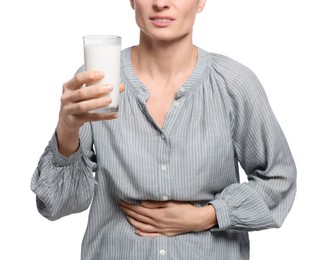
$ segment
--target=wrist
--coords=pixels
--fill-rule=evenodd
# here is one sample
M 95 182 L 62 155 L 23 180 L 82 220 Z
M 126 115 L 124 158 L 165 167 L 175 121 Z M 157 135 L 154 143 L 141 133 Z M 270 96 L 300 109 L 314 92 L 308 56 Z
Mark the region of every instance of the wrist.
M 198 231 L 202 231 L 207 230 L 217 225 L 216 211 L 214 207 L 212 205 L 209 205 L 199 208 L 200 210 L 200 215 L 199 219 L 200 221 L 199 226 L 200 224 L 200 230 Z
M 72 154 L 78 150 L 79 146 L 79 128 L 71 128 L 69 127 L 64 123 L 60 120 L 57 125 L 56 130 L 56 136 L 58 145 L 58 149 L 61 154 L 67 157 L 71 156 Z

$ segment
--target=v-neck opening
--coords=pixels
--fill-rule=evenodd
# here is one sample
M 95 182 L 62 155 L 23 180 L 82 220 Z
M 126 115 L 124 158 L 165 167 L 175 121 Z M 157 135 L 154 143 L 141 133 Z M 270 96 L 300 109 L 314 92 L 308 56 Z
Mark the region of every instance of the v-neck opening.
M 175 95 L 175 97 L 166 114 L 161 128 L 156 121 L 155 121 L 149 112 L 146 103 L 150 95 L 150 93 L 148 89 L 145 85 L 137 76 L 133 68 L 132 64 L 131 55 L 133 47 L 128 47 L 122 51 L 122 69 L 123 75 L 128 82 L 129 88 L 133 92 L 141 106 L 144 111 L 152 122 L 154 126 L 161 131 L 165 131 L 167 129 L 167 125 L 172 125 L 173 122 L 168 122 L 168 120 L 174 120 L 178 117 L 172 114 L 178 113 L 178 108 L 175 104 L 175 102 L 183 97 L 186 97 L 196 91 L 201 84 L 204 77 L 208 62 L 208 53 L 201 48 L 197 47 L 197 60 L 194 68 L 191 74 L 180 87 Z M 179 101 L 181 106 L 184 101 Z

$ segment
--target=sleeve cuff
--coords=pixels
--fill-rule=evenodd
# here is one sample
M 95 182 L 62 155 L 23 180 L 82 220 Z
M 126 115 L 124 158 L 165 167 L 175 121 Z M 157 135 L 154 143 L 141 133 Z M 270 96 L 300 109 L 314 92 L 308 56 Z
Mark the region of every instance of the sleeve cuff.
M 58 149 L 58 144 L 57 140 L 56 133 L 54 133 L 49 143 L 54 155 L 54 163 L 58 165 L 56 166 L 67 166 L 76 163 L 82 154 L 81 147 L 80 145 L 78 149 L 78 150 L 69 157 L 67 157 L 61 154 Z
M 224 200 L 220 199 L 219 200 L 215 200 L 208 203 L 210 204 L 214 207 L 216 211 L 216 215 L 217 221 L 218 226 L 211 229 L 212 232 L 218 232 L 227 230 L 231 225 L 231 222 L 227 206 Z

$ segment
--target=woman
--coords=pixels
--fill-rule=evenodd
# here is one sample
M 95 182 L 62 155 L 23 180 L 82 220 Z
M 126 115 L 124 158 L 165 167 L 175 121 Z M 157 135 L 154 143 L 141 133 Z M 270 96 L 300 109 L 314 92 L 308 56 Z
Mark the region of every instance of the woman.
M 130 0 L 140 31 L 140 44 L 122 51 L 122 88 L 120 108 L 118 114 L 92 114 L 87 112 L 112 102 L 103 96 L 112 90 L 108 87 L 98 85 L 81 89 L 83 83 L 95 81 L 103 77 L 102 72 L 84 72 L 82 68 L 73 79 L 64 84 L 60 114 L 56 131 L 40 160 L 32 180 L 32 190 L 36 193 L 38 208 L 41 214 L 52 220 L 87 209 L 92 200 L 88 225 L 82 245 L 82 259 L 181 259 L 207 259 L 244 260 L 249 259 L 248 231 L 280 227 L 293 204 L 296 187 L 296 169 L 288 145 L 271 109 L 263 89 L 256 77 L 249 69 L 235 61 L 224 56 L 207 52 L 193 45 L 192 34 L 195 17 L 204 7 L 206 0 Z M 248 176 L 249 183 L 239 183 L 238 162 Z

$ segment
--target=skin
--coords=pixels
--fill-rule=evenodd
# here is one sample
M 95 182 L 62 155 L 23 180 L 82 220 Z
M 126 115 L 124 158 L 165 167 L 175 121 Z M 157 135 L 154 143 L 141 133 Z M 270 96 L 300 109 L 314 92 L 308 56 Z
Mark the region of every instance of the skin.
M 93 72 L 83 72 L 74 76 L 75 77 L 63 84 L 63 92 L 61 98 L 61 104 L 58 122 L 56 129 L 56 133 L 58 141 L 58 148 L 60 153 L 68 157 L 78 150 L 79 146 L 79 129 L 85 122 L 89 122 L 103 120 L 111 120 L 117 118 L 117 114 L 98 114 L 88 113 L 88 111 L 102 107 L 111 103 L 111 99 L 107 97 L 107 94 L 111 92 L 112 88 L 108 85 L 97 85 L 86 87 L 81 87 L 85 84 L 100 80 L 104 77 L 103 72 L 91 71 Z M 120 89 L 121 93 L 125 88 L 121 84 Z
M 194 206 L 190 203 L 186 202 L 172 201 L 165 202 L 153 201 L 144 201 L 139 205 L 129 204 L 125 202 L 121 202 L 121 209 L 125 212 L 127 219 L 136 229 L 135 233 L 140 236 L 146 237 L 167 236 L 174 236 L 190 232 L 198 232 L 209 229 L 216 224 L 215 211 L 212 206 L 207 206 L 199 208 Z
M 201 12 L 205 4 L 206 0 L 130 0 L 131 6 L 135 11 L 136 21 L 140 29 L 140 43 L 132 50 L 132 63 L 136 74 L 149 90 L 150 96 L 147 102 L 148 111 L 157 123 L 161 127 L 178 89 L 191 74 L 197 61 L 197 51 L 192 42 L 192 36 L 193 26 L 197 13 Z M 136 234 L 144 237 L 167 236 L 173 236 L 190 232 L 199 232 L 210 228 L 216 225 L 216 213 L 212 205 L 201 207 L 195 207 L 190 202 L 172 201 L 161 202 L 157 201 L 145 201 L 138 205 L 129 204 L 121 201 L 121 207 L 131 225 L 136 228 Z M 154 17 L 163 18 L 171 17 L 170 21 L 163 20 L 154 21 Z
M 196 63 L 197 55 L 197 51 L 192 42 L 192 34 L 193 26 L 197 13 L 202 11 L 206 0 L 169 0 L 131 0 L 130 2 L 132 7 L 135 11 L 136 22 L 140 29 L 140 43 L 132 50 L 132 61 L 135 72 L 139 78 L 149 90 L 150 96 L 147 103 L 148 109 L 150 114 L 160 127 L 162 127 L 165 117 L 173 101 L 178 88 L 182 85 L 192 72 Z M 169 23 L 154 22 L 155 17 L 162 18 L 172 18 Z
M 191 74 L 197 61 L 197 50 L 192 41 L 193 26 L 197 13 L 201 12 L 207 0 L 130 0 L 131 6 L 135 12 L 136 22 L 140 29 L 140 43 L 132 49 L 132 62 L 135 73 L 148 89 L 150 94 L 147 104 L 148 111 L 158 125 L 162 127 L 167 113 L 179 88 Z M 121 201 L 120 206 L 130 224 L 136 229 L 136 234 L 144 237 L 167 236 L 174 236 L 190 232 L 199 232 L 210 228 L 216 225 L 216 212 L 212 205 L 201 207 L 193 206 L 190 202 L 174 201 L 144 201 L 138 206 Z M 74 153 L 79 148 L 79 130 L 83 123 L 102 120 L 112 120 L 117 118 L 117 114 L 92 114 L 87 112 L 111 103 L 111 99 L 105 96 L 111 91 L 111 86 L 98 85 L 82 88 L 84 84 L 97 81 L 105 75 L 101 72 L 81 72 L 63 85 L 63 93 L 61 99 L 61 107 L 56 131 L 60 153 L 68 157 Z M 125 87 L 121 86 L 121 93 Z

